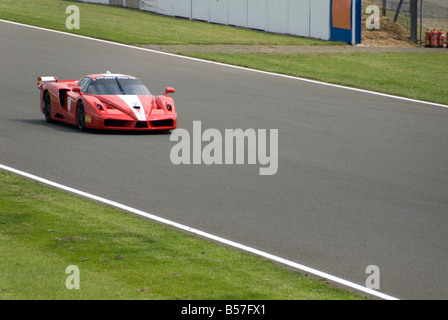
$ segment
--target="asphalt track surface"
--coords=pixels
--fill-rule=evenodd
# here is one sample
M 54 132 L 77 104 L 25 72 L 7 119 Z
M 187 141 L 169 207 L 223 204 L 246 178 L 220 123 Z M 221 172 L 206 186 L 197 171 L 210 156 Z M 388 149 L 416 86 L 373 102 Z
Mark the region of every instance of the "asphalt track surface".
M 0 163 L 87 192 L 259 249 L 365 286 L 367 277 L 366 268 L 370 265 L 378 266 L 380 273 L 380 291 L 400 299 L 448 299 L 448 293 L 448 142 L 448 108 L 398 99 L 176 57 L 0 22 Z M 78 79 L 84 75 L 108 70 L 135 75 L 148 85 L 153 94 L 163 93 L 165 86 L 173 86 L 180 127 L 192 132 L 193 121 L 201 121 L 202 129 L 279 129 L 279 147 L 278 172 L 271 176 L 259 176 L 259 165 L 173 165 L 170 160 L 170 151 L 175 144 L 169 134 L 83 133 L 71 126 L 46 123 L 39 109 L 39 93 L 36 87 L 36 76 L 56 76 L 60 79 Z

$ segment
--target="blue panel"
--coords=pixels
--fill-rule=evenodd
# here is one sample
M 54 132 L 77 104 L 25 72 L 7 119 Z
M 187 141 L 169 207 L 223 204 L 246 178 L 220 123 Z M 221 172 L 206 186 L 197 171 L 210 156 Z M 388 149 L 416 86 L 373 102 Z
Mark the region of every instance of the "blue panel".
M 331 40 L 336 41 L 348 43 L 351 43 L 352 41 L 352 31 L 350 30 L 348 30 L 337 28 L 332 27 L 331 34 Z
M 351 22 L 351 30 L 344 29 L 333 27 L 332 14 L 330 14 L 331 38 L 331 40 L 353 44 L 357 44 L 361 43 L 361 36 L 362 2 L 361 0 L 351 0 L 355 2 L 355 23 Z M 355 28 L 355 37 L 353 40 L 353 28 Z M 333 0 L 332 0 L 330 5 L 333 9 Z
M 353 0 L 357 2 L 355 2 L 355 15 L 356 13 L 355 20 L 355 43 L 353 44 L 357 44 L 361 43 L 361 39 L 362 21 L 362 0 Z

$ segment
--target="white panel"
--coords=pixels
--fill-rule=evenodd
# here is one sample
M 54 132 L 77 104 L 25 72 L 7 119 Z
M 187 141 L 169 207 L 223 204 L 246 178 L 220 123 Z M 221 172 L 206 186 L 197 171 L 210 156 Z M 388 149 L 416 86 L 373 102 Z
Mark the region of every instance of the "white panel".
M 171 0 L 174 1 L 173 6 L 173 15 L 175 16 L 187 18 L 192 18 L 191 15 L 191 0 Z
M 229 22 L 229 0 L 210 0 L 210 21 L 213 22 L 223 24 L 228 24 Z
M 207 21 L 209 21 L 210 17 L 209 0 L 192 0 L 192 19 Z
M 294 35 L 306 37 L 310 37 L 310 23 L 309 18 L 310 20 L 309 13 L 310 13 L 309 2 L 313 0 L 289 0 L 289 6 L 288 15 L 289 13 L 288 25 L 289 33 Z
M 158 13 L 161 14 L 171 16 L 173 15 L 173 0 L 158 0 Z
M 280 33 L 288 33 L 288 0 L 268 0 L 267 30 L 271 32 Z
M 140 3 L 140 10 L 148 11 L 158 13 L 158 4 L 159 0 L 141 0 Z
M 263 30 L 267 30 L 267 0 L 248 0 L 248 27 L 251 28 Z
M 329 40 L 331 35 L 330 28 L 330 0 L 310 0 L 310 37 L 327 40 Z
M 248 0 L 229 0 L 229 24 L 237 26 L 246 27 L 248 26 L 248 11 L 247 13 L 248 5 Z

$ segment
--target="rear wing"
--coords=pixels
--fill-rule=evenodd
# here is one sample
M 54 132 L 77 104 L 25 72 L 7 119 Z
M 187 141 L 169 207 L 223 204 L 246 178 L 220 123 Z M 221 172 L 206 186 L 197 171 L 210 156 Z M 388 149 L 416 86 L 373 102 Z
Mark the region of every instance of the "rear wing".
M 53 82 L 57 82 L 59 81 L 57 77 L 51 76 L 42 76 L 37 78 L 37 87 L 38 89 L 42 89 L 43 88 L 45 84 Z

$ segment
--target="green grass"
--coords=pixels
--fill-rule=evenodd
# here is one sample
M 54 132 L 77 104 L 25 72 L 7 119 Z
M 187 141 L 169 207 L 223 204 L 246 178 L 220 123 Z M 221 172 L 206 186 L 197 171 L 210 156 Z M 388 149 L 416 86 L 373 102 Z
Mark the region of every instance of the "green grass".
M 327 53 L 315 54 L 311 53 L 303 54 L 237 54 L 215 53 L 188 53 L 194 57 L 278 73 L 331 83 L 388 94 L 448 105 L 448 78 L 442 65 L 448 67 L 448 53 L 394 53 Z
M 269 45 L 277 44 L 288 45 L 333 45 L 338 43 L 305 38 L 293 37 L 275 34 L 268 34 L 264 32 L 219 25 L 179 18 L 173 18 L 133 9 L 115 7 L 62 0 L 0 0 L 0 19 L 18 22 L 63 31 L 76 33 L 101 39 L 114 41 L 127 44 L 218 44 Z M 66 25 L 66 19 L 70 16 L 65 12 L 68 5 L 77 5 L 80 10 L 80 30 L 67 30 Z
M 281 267 L 268 260 L 212 243 L 158 224 L 94 202 L 85 200 L 58 190 L 0 171 L 0 271 L 0 300 L 13 299 L 133 299 L 188 300 L 192 299 L 235 300 L 261 299 L 265 300 L 340 299 L 364 299 L 366 298 L 339 290 L 322 282 Z M 70 265 L 76 265 L 80 272 L 80 290 L 70 290 L 66 288 L 66 268 Z
M 83 35 L 122 43 L 139 45 L 150 44 L 154 45 L 185 44 L 208 45 L 212 44 L 255 45 L 304 45 L 327 46 L 339 43 L 270 33 L 163 16 L 137 10 L 60 0 L 0 0 L 0 18 L 4 19 Z M 448 54 L 442 48 L 440 53 L 413 53 L 409 52 L 391 53 L 319 53 L 297 54 L 257 54 L 197 53 L 179 53 L 191 56 L 263 70 L 379 92 L 448 105 L 448 77 L 446 77 L 446 66 L 448 66 Z M 81 29 L 71 31 L 66 29 L 65 22 L 68 16 L 65 12 L 66 6 L 76 4 L 80 8 Z

